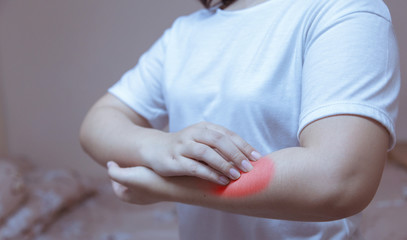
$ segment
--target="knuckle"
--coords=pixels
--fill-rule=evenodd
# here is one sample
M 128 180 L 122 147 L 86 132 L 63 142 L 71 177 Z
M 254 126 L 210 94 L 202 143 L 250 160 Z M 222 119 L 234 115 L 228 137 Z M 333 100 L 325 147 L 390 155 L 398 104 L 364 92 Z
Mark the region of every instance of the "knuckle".
M 253 151 L 253 148 L 245 141 L 241 138 L 237 136 L 236 136 L 232 138 L 232 139 L 235 144 L 243 154 L 248 155 Z
M 153 170 L 162 171 L 165 169 L 171 168 L 173 166 L 177 165 L 178 159 L 176 155 L 170 154 L 162 164 L 157 164 L 157 168 Z
M 175 135 L 175 138 L 172 139 L 171 144 L 173 147 L 178 148 L 180 146 L 184 145 L 185 143 L 185 132 L 182 134 Z
M 176 156 L 175 155 L 171 155 L 167 158 L 166 162 L 165 160 L 162 164 L 157 164 L 151 168 L 158 174 L 162 176 L 171 176 L 176 174 L 177 172 L 177 170 L 175 166 L 178 166 L 178 162 L 179 162 Z
M 184 140 L 190 136 L 190 135 L 194 133 L 195 129 L 194 130 L 194 126 L 189 126 L 191 127 L 188 127 L 184 129 L 179 132 L 178 133 L 178 138 Z
M 213 142 L 216 143 L 217 143 L 221 142 L 225 140 L 225 136 L 223 134 L 216 132 L 214 132 L 210 135 L 212 135 L 211 137 Z
M 234 162 L 239 161 L 245 159 L 245 157 L 239 152 L 236 152 L 232 153 L 231 157 Z
M 254 149 L 248 144 L 244 144 L 243 147 L 244 154 L 245 153 L 248 155 L 250 155 L 253 150 L 254 152 Z
M 207 155 L 209 148 L 203 145 L 198 145 L 200 146 L 196 146 L 194 150 L 196 155 L 200 157 L 202 157 L 206 155 Z
M 191 128 L 187 130 L 182 137 L 183 142 L 184 144 L 186 143 L 194 140 L 199 136 L 200 132 L 198 129 L 194 128 Z
M 224 127 L 220 126 L 219 125 L 219 130 L 221 131 L 226 135 L 232 137 L 236 135 L 234 132 Z
M 206 177 L 207 180 L 212 181 L 217 183 L 218 181 L 219 175 L 216 173 L 212 171 L 211 172 L 210 171 Z
M 224 173 L 228 173 L 230 168 L 234 167 L 233 166 L 232 164 L 228 162 L 225 162 L 221 164 L 220 167 L 222 172 Z
M 175 145 L 179 145 L 177 146 L 185 144 L 185 140 L 181 137 L 179 138 L 177 138 L 175 143 L 177 144 Z
M 242 138 L 237 135 L 233 134 L 227 134 L 233 142 L 237 145 L 244 145 L 246 143 Z
M 240 136 L 232 132 L 227 132 L 226 134 L 237 144 L 242 145 L 246 143 Z
M 197 163 L 191 163 L 188 168 L 189 175 L 190 174 L 194 176 L 198 174 L 199 168 L 199 164 Z

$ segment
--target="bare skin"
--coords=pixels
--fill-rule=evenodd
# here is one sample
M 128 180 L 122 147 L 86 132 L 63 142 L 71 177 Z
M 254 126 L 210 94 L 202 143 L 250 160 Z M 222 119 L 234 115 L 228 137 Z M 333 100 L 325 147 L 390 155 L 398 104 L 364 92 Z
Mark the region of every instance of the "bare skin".
M 274 175 L 274 161 L 269 158 L 265 157 L 252 164 L 254 166 L 253 170 L 247 173 L 243 173 L 241 177 L 237 180 L 233 181 L 226 186 L 219 186 L 215 188 L 212 192 L 216 195 L 224 197 L 233 198 L 250 196 L 261 192 L 265 190 L 271 183 L 273 179 Z
M 121 200 L 136 204 L 149 204 L 162 201 L 170 201 L 202 206 L 245 215 L 277 219 L 304 221 L 327 221 L 344 218 L 357 213 L 366 207 L 374 196 L 381 178 L 389 142 L 389 135 L 383 126 L 372 120 L 360 116 L 342 115 L 329 117 L 313 122 L 304 129 L 300 136 L 300 146 L 283 149 L 268 154 L 267 158 L 272 159 L 274 174 L 264 189 L 242 196 L 226 197 L 216 191 L 227 180 L 247 181 L 232 173 L 239 170 L 250 174 L 251 167 L 245 163 L 259 159 L 257 151 L 239 136 L 221 126 L 210 123 L 202 123 L 191 126 L 177 133 L 168 133 L 153 129 L 144 118 L 110 95 L 106 95 L 95 104 L 86 117 L 81 129 L 81 143 L 84 149 L 98 162 L 103 165 L 110 161 L 108 172 L 116 194 Z M 241 0 L 229 6 L 226 10 L 237 10 L 247 8 L 265 1 L 263 0 Z
M 141 117 L 112 96 L 105 96 L 90 112 L 83 125 L 81 136 L 81 141 L 87 151 L 99 162 L 103 164 L 111 160 L 118 162 L 121 167 L 114 164 L 109 168 L 109 175 L 115 181 L 114 188 L 118 197 L 122 200 L 137 204 L 147 204 L 162 201 L 173 201 L 208 207 L 246 215 L 278 219 L 306 221 L 324 221 L 338 219 L 353 215 L 365 208 L 374 196 L 380 181 L 389 142 L 389 134 L 381 125 L 369 119 L 356 116 L 334 116 L 316 121 L 306 127 L 300 135 L 300 146 L 280 150 L 267 155 L 274 163 L 274 177 L 264 190 L 249 196 L 233 198 L 225 198 L 212 192 L 219 186 L 216 180 L 210 182 L 181 167 L 179 176 L 165 176 L 155 171 L 151 160 L 161 161 L 166 167 L 166 157 L 148 159 L 156 154 L 168 151 L 167 145 L 158 144 L 167 133 L 145 127 L 147 122 L 136 123 Z M 237 164 L 245 157 L 249 158 L 254 149 L 247 145 L 241 146 L 234 148 L 239 154 L 231 154 L 238 156 Z M 228 161 L 221 155 L 220 161 Z M 157 149 L 164 146 L 164 150 Z M 235 140 L 229 140 L 235 144 Z
M 121 166 L 144 166 L 153 170 L 162 176 L 193 176 L 224 185 L 228 184 L 231 179 L 236 181 L 240 176 L 240 171 L 247 172 L 253 168 L 249 161 L 254 161 L 261 155 L 238 135 L 221 126 L 205 122 L 196 124 L 174 133 L 169 133 L 152 129 L 147 121 L 113 96 L 107 93 L 91 109 L 83 122 L 80 135 L 81 144 L 86 152 L 102 165 L 106 165 L 107 161 L 115 161 Z
M 113 163 L 109 169 L 109 175 L 115 182 L 113 186 L 117 196 L 124 201 L 139 204 L 146 204 L 161 201 L 172 201 L 208 207 L 231 212 L 253 216 L 277 219 L 304 221 L 326 221 L 344 218 L 356 214 L 365 208 L 373 197 L 379 184 L 386 156 L 386 149 L 388 145 L 388 135 L 385 129 L 376 123 L 364 118 L 352 116 L 337 116 L 320 120 L 308 126 L 301 135 L 301 146 L 284 149 L 272 153 L 267 156 L 275 161 L 275 175 L 266 189 L 260 192 L 249 196 L 233 198 L 226 198 L 213 193 L 214 184 L 191 177 L 163 177 L 144 167 L 126 168 L 120 168 Z

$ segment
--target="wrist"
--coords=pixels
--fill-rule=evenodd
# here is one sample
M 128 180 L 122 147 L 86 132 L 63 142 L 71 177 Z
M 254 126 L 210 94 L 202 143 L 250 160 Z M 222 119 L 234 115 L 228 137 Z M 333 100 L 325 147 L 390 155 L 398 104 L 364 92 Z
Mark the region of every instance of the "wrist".
M 148 128 L 144 128 L 139 130 L 137 142 L 135 150 L 137 152 L 135 156 L 138 156 L 140 159 L 141 166 L 145 166 L 151 169 L 155 169 L 154 166 L 161 160 L 159 154 L 158 154 L 162 148 L 162 146 L 167 144 L 168 133 L 160 130 Z

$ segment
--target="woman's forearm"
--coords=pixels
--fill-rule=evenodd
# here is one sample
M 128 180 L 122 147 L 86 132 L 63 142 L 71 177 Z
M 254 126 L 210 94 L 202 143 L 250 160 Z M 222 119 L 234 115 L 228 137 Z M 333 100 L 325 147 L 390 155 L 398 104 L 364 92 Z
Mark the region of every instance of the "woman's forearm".
M 229 183 L 231 179 L 238 179 L 240 175 L 239 171 L 248 172 L 253 168 L 249 161 L 254 160 L 259 154 L 243 139 L 235 133 L 219 125 L 207 122 L 196 123 L 177 132 L 169 133 L 151 128 L 148 122 L 144 118 L 115 97 L 108 94 L 103 97 L 91 108 L 82 125 L 80 135 L 81 143 L 85 151 L 100 164 L 104 165 L 109 161 L 114 161 L 123 167 L 146 166 L 162 176 L 193 176 L 225 185 Z
M 286 148 L 272 153 L 260 160 L 253 171 L 243 174 L 241 178 L 225 187 L 192 177 L 162 177 L 147 168 L 109 168 L 109 173 L 112 179 L 127 187 L 137 195 L 141 194 L 150 196 L 154 201 L 172 201 L 212 208 L 235 213 L 253 216 L 278 219 L 306 221 L 326 221 L 338 219 L 354 215 L 366 207 L 373 197 L 379 184 L 386 156 L 386 150 L 388 142 L 388 134 L 382 127 L 366 120 L 350 117 L 338 117 L 326 120 L 322 120 L 303 131 L 301 147 Z M 137 197 L 130 198 L 130 202 L 137 203 Z M 270 164 L 262 164 L 261 161 L 270 161 Z M 260 167 L 262 171 L 255 171 Z M 345 126 L 338 127 L 339 123 Z
M 255 167 L 262 168 L 262 176 L 245 177 L 256 173 L 255 170 L 245 174 L 238 180 L 225 188 L 221 186 L 194 178 L 183 177 L 177 178 L 168 178 L 162 183 L 166 186 L 162 190 L 166 191 L 172 201 L 218 209 L 235 213 L 268 218 L 304 221 L 325 221 L 338 219 L 352 215 L 362 210 L 367 203 L 369 196 L 358 190 L 358 182 L 349 182 L 355 178 L 344 179 L 324 164 L 319 164 L 318 156 L 303 148 L 290 148 L 269 155 L 260 161 L 270 161 L 272 164 L 261 164 Z M 239 189 L 228 191 L 228 187 Z M 265 179 L 269 182 L 264 184 Z M 272 174 L 267 175 L 267 171 Z
M 80 132 L 80 143 L 84 150 L 96 161 L 104 167 L 108 161 L 115 161 L 121 166 L 147 166 L 142 156 L 143 143 L 149 137 L 153 137 L 162 133 L 161 131 L 149 128 L 141 121 L 136 125 L 122 110 L 110 105 L 102 104 L 96 104 L 89 112 L 83 121 Z

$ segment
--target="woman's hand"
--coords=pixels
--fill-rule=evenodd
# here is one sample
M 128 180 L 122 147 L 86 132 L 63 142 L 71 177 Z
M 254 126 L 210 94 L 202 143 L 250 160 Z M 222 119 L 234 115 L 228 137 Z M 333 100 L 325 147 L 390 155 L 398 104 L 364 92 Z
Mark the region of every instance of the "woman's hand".
M 208 180 L 220 184 L 225 185 L 229 183 L 230 179 L 237 180 L 240 176 L 240 171 L 247 172 L 253 168 L 249 160 L 255 161 L 261 157 L 259 153 L 245 141 L 235 133 L 221 126 L 206 122 L 202 122 L 186 128 L 178 132 L 172 133 L 163 133 L 147 141 L 145 145 L 146 154 L 143 155 L 148 159 L 149 167 L 161 176 L 193 176 Z
M 165 201 L 165 197 L 160 192 L 153 188 L 154 187 L 156 188 L 162 185 L 156 183 L 163 181 L 163 178 L 152 171 L 152 170 L 142 166 L 129 168 L 121 168 L 114 162 L 108 162 L 108 173 L 111 178 L 112 185 L 115 195 L 121 200 L 129 203 L 143 205 L 156 203 L 161 201 Z
M 250 145 L 235 133 L 218 125 L 206 122 L 196 124 L 174 133 L 168 133 L 152 128 L 146 119 L 111 94 L 105 94 L 92 108 L 87 115 L 81 127 L 80 140 L 85 151 L 100 164 L 104 165 L 109 161 L 114 161 L 123 167 L 146 166 L 162 176 L 194 176 L 220 184 L 225 185 L 232 179 L 236 179 L 240 177 L 239 169 L 245 172 L 250 171 L 252 167 L 249 161 L 261 157 Z
M 159 175 L 149 168 L 142 166 L 122 168 L 113 161 L 107 163 L 108 169 L 108 174 L 112 182 L 112 186 L 115 194 L 120 200 L 134 204 L 143 205 L 152 204 L 164 201 L 177 202 L 182 199 L 182 200 L 185 204 L 191 196 L 200 196 L 197 198 L 204 198 L 208 201 L 208 197 L 216 195 L 215 191 L 219 190 L 219 185 L 194 177 L 181 176 L 179 177 L 164 177 Z M 186 195 L 186 199 L 183 199 Z
M 177 202 L 221 210 L 244 215 L 276 219 L 299 221 L 329 221 L 341 219 L 351 216 L 359 212 L 367 206 L 377 190 L 385 162 L 387 149 L 389 145 L 389 134 L 383 126 L 371 120 L 355 116 L 335 116 L 319 120 L 307 126 L 300 135 L 300 146 L 282 149 L 268 154 L 264 160 L 271 160 L 273 165 L 265 166 L 261 160 L 253 164 L 255 169 L 238 180 L 225 188 L 207 181 L 194 177 L 163 177 L 146 167 L 138 167 L 122 168 L 109 164 L 109 177 L 122 186 L 116 184 L 116 194 L 122 200 L 139 204 L 146 204 L 161 201 Z

